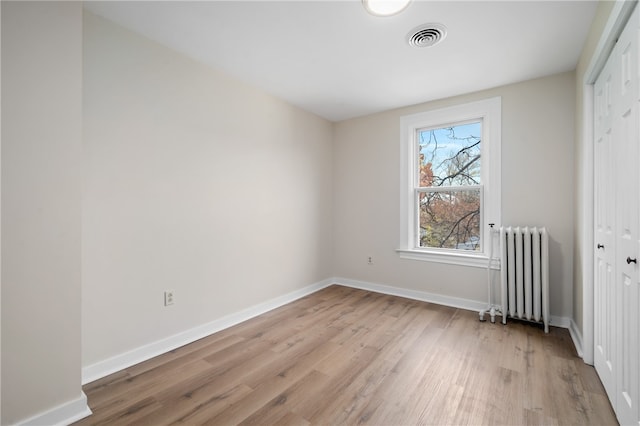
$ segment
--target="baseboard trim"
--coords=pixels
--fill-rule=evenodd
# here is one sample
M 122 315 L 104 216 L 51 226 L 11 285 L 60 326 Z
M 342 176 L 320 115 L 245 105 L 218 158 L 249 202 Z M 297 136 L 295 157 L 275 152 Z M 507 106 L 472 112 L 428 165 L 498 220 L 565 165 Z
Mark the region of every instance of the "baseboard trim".
M 333 279 L 327 279 L 256 305 L 205 324 L 193 328 L 166 338 L 85 367 L 82 370 L 82 383 L 86 384 L 108 375 L 195 341 L 245 321 L 289 303 L 327 287 L 333 283 Z
M 39 414 L 17 423 L 17 425 L 22 426 L 51 425 L 57 426 L 60 425 L 68 425 L 84 418 L 92 414 L 92 412 L 87 403 L 87 398 L 83 391 L 80 396 L 74 400 L 65 403 Z
M 571 319 L 568 329 L 579 357 L 584 359 L 583 350 L 583 342 L 582 335 L 577 325 L 573 319 Z
M 446 306 L 479 312 L 487 308 L 487 302 L 478 301 L 413 290 L 412 290 L 380 284 L 337 277 L 333 279 L 335 284 L 396 296 L 433 303 Z M 569 329 L 571 335 L 578 352 L 581 353 L 581 344 L 578 350 L 578 344 L 581 340 L 576 341 L 573 334 L 577 333 L 577 326 L 572 332 L 571 323 L 575 324 L 572 319 L 566 317 L 556 316 L 550 316 L 550 325 L 557 327 Z
M 552 326 L 569 329 L 570 327 L 571 319 L 567 317 L 564 317 L 551 315 L 550 318 L 550 325 Z
M 340 277 L 333 278 L 335 284 L 396 296 L 452 307 L 474 311 L 479 311 L 487 308 L 487 303 L 468 299 L 459 298 L 415 290 L 411 290 L 387 285 L 349 279 Z
M 374 283 L 340 277 L 334 277 L 316 283 L 213 321 L 127 352 L 82 368 L 82 383 L 85 384 L 190 343 L 245 321 L 299 299 L 334 284 L 395 296 L 402 297 L 472 311 L 480 311 L 487 308 L 486 302 L 467 299 L 396 287 L 384 284 Z M 550 323 L 554 327 L 568 328 L 578 354 L 582 357 L 582 340 L 579 332 L 573 320 L 565 317 L 551 316 Z

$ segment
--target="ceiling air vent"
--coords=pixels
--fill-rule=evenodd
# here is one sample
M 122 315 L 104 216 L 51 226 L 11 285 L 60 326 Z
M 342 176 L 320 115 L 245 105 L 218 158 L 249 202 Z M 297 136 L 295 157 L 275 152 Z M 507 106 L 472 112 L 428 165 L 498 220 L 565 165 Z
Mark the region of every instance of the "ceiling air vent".
M 409 32 L 407 39 L 410 46 L 415 47 L 429 47 L 439 43 L 446 37 L 446 26 L 439 24 L 426 24 L 418 27 Z

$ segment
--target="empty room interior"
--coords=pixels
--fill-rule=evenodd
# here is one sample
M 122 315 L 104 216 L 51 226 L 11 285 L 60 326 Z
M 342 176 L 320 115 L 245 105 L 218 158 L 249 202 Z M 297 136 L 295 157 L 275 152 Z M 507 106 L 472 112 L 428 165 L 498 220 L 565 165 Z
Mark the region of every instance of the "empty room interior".
M 194 424 L 362 424 L 385 425 L 432 424 L 640 424 L 640 212 L 640 10 L 634 1 L 480 1 L 382 0 L 306 1 L 1 1 L 1 184 L 0 425 Z

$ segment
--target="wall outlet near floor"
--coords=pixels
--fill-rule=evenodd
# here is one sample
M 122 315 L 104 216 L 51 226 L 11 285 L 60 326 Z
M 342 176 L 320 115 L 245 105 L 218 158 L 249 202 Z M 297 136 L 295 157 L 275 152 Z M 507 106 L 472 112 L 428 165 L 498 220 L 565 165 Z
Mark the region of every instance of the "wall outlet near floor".
M 166 290 L 164 293 L 164 304 L 165 306 L 169 306 L 174 304 L 174 296 L 175 292 L 172 290 Z

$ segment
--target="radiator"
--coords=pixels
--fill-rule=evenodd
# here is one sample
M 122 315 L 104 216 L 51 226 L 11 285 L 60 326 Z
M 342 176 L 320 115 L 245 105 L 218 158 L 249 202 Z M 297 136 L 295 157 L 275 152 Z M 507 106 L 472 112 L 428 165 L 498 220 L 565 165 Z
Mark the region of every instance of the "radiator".
M 527 227 L 500 227 L 501 266 L 501 296 L 503 323 L 506 324 L 507 316 L 518 319 L 543 323 L 545 332 L 548 333 L 549 322 L 548 235 L 545 228 Z

